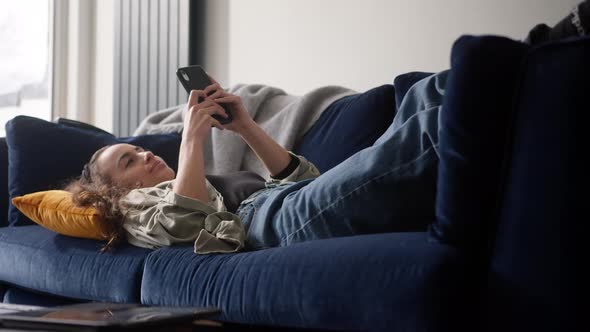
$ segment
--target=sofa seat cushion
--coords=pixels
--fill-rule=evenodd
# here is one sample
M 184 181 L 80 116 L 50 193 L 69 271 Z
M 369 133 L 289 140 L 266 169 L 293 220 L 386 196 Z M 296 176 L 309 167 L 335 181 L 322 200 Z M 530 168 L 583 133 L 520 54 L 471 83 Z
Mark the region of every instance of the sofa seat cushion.
M 453 248 L 434 241 L 429 242 L 426 233 L 388 233 L 338 238 L 307 242 L 290 246 L 243 253 L 219 255 L 195 255 L 190 246 L 165 248 L 153 252 L 147 257 L 142 286 L 142 303 L 152 305 L 189 306 L 215 306 L 223 310 L 221 320 L 240 323 L 315 328 L 355 330 L 371 328 L 371 330 L 430 331 L 446 330 L 454 320 L 452 313 L 465 312 L 458 307 L 469 301 L 461 300 L 466 294 L 468 273 L 460 254 Z
M 40 292 L 79 299 L 102 301 L 125 302 L 140 302 L 140 286 L 145 258 L 150 250 L 125 245 L 113 252 L 102 253 L 98 252 L 104 243 L 92 240 L 80 239 L 60 235 L 39 226 L 0 227 L 0 283 L 8 283 Z
M 64 305 L 75 304 L 83 301 L 41 293 L 16 287 L 7 288 L 3 297 L 3 303 L 8 304 L 27 305 L 48 307 Z

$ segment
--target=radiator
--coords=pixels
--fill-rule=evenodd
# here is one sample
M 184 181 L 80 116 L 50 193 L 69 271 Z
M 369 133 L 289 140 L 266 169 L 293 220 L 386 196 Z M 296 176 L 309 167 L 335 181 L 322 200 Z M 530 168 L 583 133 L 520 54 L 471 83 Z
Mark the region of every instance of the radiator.
M 187 102 L 187 94 L 178 82 L 175 73 L 177 67 L 189 65 L 189 34 L 191 27 L 189 20 L 191 9 L 190 0 L 122 0 L 115 2 L 115 60 L 113 132 L 119 136 L 130 136 L 138 125 L 147 115 L 159 110 Z

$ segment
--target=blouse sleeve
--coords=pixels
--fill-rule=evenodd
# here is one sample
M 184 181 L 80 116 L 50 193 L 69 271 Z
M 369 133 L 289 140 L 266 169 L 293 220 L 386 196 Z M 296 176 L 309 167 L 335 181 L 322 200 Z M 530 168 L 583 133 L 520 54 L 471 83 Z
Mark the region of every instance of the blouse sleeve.
M 301 155 L 297 155 L 291 152 L 288 153 L 299 160 L 299 165 L 294 170 L 291 174 L 282 179 L 277 179 L 269 178 L 268 183 L 278 183 L 295 182 L 307 179 L 315 178 L 320 176 L 320 172 L 314 164 Z
M 153 187 L 133 190 L 124 198 L 123 202 L 128 208 L 124 225 L 127 232 L 129 242 L 134 245 L 149 248 L 156 248 L 194 241 L 194 249 L 197 254 L 237 252 L 244 247 L 245 233 L 243 226 L 238 216 L 226 211 L 223 205 L 221 196 L 217 197 L 217 193 L 208 183 L 210 197 L 207 203 L 177 194 L 172 191 L 173 181 Z

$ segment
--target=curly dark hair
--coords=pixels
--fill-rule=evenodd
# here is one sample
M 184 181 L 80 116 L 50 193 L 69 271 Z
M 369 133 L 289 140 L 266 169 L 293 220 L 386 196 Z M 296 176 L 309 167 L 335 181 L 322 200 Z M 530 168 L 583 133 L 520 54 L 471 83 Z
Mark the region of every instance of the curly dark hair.
M 107 176 L 99 171 L 96 161 L 101 154 L 112 145 L 108 145 L 96 151 L 92 156 L 89 162 L 84 165 L 82 173 L 79 177 L 67 185 L 65 190 L 71 192 L 74 204 L 79 207 L 93 207 L 97 209 L 101 219 L 101 225 L 103 237 L 107 242 L 100 251 L 104 252 L 110 250 L 122 242 L 126 239 L 125 231 L 123 225 L 125 216 L 124 207 L 121 203 L 121 198 L 127 194 L 131 189 L 122 187 L 116 184 Z

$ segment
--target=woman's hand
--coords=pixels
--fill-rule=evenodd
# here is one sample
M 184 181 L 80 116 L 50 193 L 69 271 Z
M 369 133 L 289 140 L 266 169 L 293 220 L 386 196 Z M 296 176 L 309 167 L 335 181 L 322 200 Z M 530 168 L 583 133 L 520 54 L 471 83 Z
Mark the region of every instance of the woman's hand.
M 223 131 L 224 128 L 219 121 L 213 118 L 212 115 L 219 115 L 226 118 L 227 116 L 223 108 L 217 103 L 208 98 L 206 91 L 200 90 L 192 90 L 189 97 L 184 121 L 183 140 L 195 139 L 201 143 L 203 143 L 209 136 L 211 127 L 215 127 Z
M 288 152 L 268 135 L 264 131 L 250 116 L 246 110 L 240 97 L 226 92 L 220 86 L 213 78 L 209 77 L 213 84 L 207 87 L 203 92 L 207 99 L 217 104 L 227 107 L 232 114 L 233 120 L 229 123 L 224 125 L 225 128 L 239 134 L 252 149 L 268 170 L 271 175 L 279 174 L 289 164 L 291 157 Z
M 233 118 L 230 123 L 223 125 L 226 129 L 233 131 L 239 134 L 252 125 L 253 121 L 244 106 L 240 97 L 235 95 L 230 94 L 223 90 L 218 83 L 211 79 L 215 83 L 207 87 L 204 91 L 208 99 L 215 103 L 225 107 L 231 112 Z

